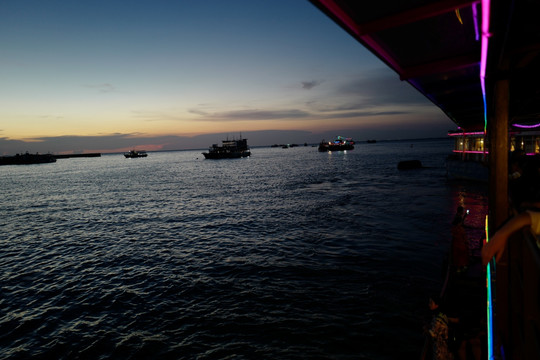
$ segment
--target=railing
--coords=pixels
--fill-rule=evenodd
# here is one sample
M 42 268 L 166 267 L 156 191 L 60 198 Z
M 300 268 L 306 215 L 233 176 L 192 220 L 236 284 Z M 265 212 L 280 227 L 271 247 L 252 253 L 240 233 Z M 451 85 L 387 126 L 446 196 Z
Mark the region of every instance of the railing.
M 496 304 L 496 315 L 500 346 L 499 350 L 501 358 L 508 359 L 532 359 L 536 360 L 540 359 L 540 253 L 536 239 L 529 230 L 525 230 L 512 236 L 508 243 L 508 265 L 497 264 L 496 291 L 497 295 Z

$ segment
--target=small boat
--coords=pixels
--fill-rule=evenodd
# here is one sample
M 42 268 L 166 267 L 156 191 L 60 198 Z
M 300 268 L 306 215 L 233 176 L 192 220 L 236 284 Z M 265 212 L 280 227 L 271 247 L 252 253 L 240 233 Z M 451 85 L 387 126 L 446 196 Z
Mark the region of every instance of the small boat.
M 201 153 L 205 156 L 205 159 L 225 159 L 236 158 L 249 157 L 251 154 L 250 150 L 247 144 L 247 139 L 242 139 L 238 140 L 223 140 L 221 146 L 214 144 L 210 147 L 208 152 Z
M 131 151 L 124 153 L 125 158 L 134 158 L 147 157 L 147 155 L 146 151 L 142 150 L 131 150 Z
M 14 156 L 4 156 L 0 157 L 0 165 L 27 165 L 34 164 L 51 163 L 56 162 L 56 158 L 51 154 L 31 154 L 27 152 L 24 154 L 17 154 Z
M 336 151 L 353 150 L 354 148 L 354 141 L 350 138 L 346 138 L 341 136 L 337 136 L 333 141 L 327 142 L 324 139 L 319 145 L 318 150 L 322 152 L 332 151 Z

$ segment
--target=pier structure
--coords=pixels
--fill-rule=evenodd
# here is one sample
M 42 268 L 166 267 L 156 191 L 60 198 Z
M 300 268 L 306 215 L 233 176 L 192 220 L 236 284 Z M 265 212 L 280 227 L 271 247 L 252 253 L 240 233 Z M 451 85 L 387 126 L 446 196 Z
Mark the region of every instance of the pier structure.
M 509 184 L 509 171 L 510 127 L 532 128 L 540 127 L 540 93 L 537 89 L 540 79 L 540 23 L 537 19 L 540 9 L 540 1 L 492 0 L 429 0 L 407 1 L 394 0 L 362 2 L 354 0 L 309 0 L 318 8 L 395 72 L 400 79 L 409 83 L 443 112 L 462 132 L 482 132 L 487 146 L 489 206 L 486 228 L 486 241 L 518 210 L 510 199 Z M 540 359 L 540 252 L 536 238 L 529 229 L 523 229 L 511 238 L 502 260 L 496 264 L 492 262 L 479 272 L 485 274 L 482 298 L 486 322 L 486 340 L 484 354 L 489 359 Z M 451 284 L 457 286 L 459 281 Z

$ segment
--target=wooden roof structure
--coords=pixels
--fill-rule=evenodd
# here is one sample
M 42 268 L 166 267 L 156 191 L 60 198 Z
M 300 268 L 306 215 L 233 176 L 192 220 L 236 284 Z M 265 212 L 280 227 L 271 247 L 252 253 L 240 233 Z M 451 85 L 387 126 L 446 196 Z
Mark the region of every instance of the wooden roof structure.
M 538 85 L 540 80 L 540 22 L 536 18 L 540 12 L 540 1 L 530 0 L 385 0 L 373 1 L 337 0 L 311 0 L 311 2 L 396 72 L 401 80 L 407 81 L 436 105 L 460 128 L 472 131 L 483 130 L 485 125 L 484 102 L 481 79 L 482 65 L 485 71 L 486 107 L 488 120 L 495 106 L 493 90 L 495 82 L 502 77 L 510 81 L 509 123 L 530 124 L 540 122 L 540 89 Z M 487 54 L 484 66 L 482 64 L 482 47 L 485 42 Z

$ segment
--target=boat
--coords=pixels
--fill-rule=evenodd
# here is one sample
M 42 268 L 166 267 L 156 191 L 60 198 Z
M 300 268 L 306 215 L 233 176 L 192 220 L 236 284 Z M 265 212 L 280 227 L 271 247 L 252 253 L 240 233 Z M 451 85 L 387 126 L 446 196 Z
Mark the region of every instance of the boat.
M 450 180 L 463 180 L 487 183 L 489 176 L 489 171 L 487 159 L 488 152 L 487 149 L 487 144 L 484 143 L 484 131 L 471 131 L 467 132 L 462 130 L 448 131 L 448 135 L 454 139 L 454 147 L 451 154 L 446 158 L 446 166 L 447 178 Z
M 28 165 L 33 164 L 52 163 L 56 162 L 56 158 L 51 154 L 31 154 L 27 152 L 23 154 L 17 154 L 14 156 L 4 156 L 0 157 L 0 165 Z
M 147 157 L 147 155 L 146 151 L 142 150 L 131 150 L 131 151 L 124 153 L 125 158 L 134 158 Z
M 489 176 L 489 169 L 488 165 L 489 159 L 489 143 L 483 131 L 465 131 L 461 130 L 451 131 L 447 134 L 454 139 L 454 147 L 451 154 L 447 157 L 446 162 L 447 175 L 448 179 L 455 180 L 453 179 L 476 181 L 487 183 Z M 509 140 L 509 152 L 512 154 L 522 154 L 527 157 L 540 155 L 540 132 L 537 127 L 527 127 L 530 125 L 510 124 L 508 132 Z M 512 173 L 516 172 L 515 168 Z
M 337 136 L 333 141 L 326 142 L 324 139 L 319 145 L 318 150 L 321 152 L 335 151 L 354 150 L 354 141 L 350 138 L 346 138 L 341 136 Z
M 249 157 L 251 154 L 249 147 L 247 144 L 247 139 L 241 139 L 239 140 L 223 140 L 221 146 L 218 146 L 218 144 L 214 144 L 209 148 L 208 152 L 203 152 L 205 159 L 225 159 L 238 158 Z

